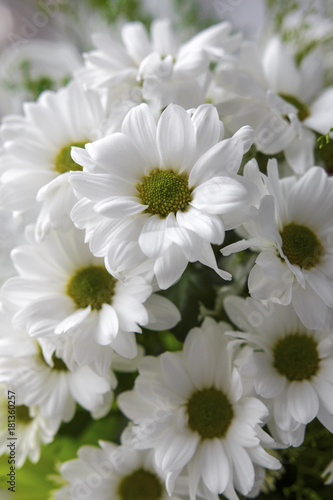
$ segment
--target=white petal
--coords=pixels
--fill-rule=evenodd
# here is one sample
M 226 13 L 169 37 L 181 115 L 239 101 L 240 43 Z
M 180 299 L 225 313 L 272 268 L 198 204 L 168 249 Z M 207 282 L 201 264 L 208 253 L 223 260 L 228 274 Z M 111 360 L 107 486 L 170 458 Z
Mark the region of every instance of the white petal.
M 156 330 L 165 330 L 173 327 L 180 321 L 181 317 L 180 313 L 177 307 L 169 300 L 157 294 L 154 294 L 150 297 L 149 297 L 145 303 L 145 307 L 148 313 L 148 324 L 144 326 L 149 329 Z
M 288 405 L 293 418 L 302 424 L 306 424 L 313 420 L 317 415 L 319 407 L 319 402 L 318 397 L 315 391 L 310 382 L 306 380 L 300 382 L 292 382 L 289 387 L 287 397 L 288 401 Z
M 234 478 L 234 482 L 235 486 L 242 494 L 247 495 L 251 490 L 253 488 L 255 475 L 253 464 L 246 449 L 240 446 L 234 444 L 230 444 L 230 450 L 232 454 L 233 466 Z
M 322 92 L 318 98 L 312 103 L 310 110 L 311 114 L 304 122 L 305 125 L 311 128 L 320 134 L 326 134 L 332 125 L 332 118 L 331 120 L 333 105 L 333 86 L 330 86 Z
M 232 137 L 232 138 L 223 140 L 209 149 L 205 154 L 200 157 L 191 170 L 189 178 L 189 187 L 195 187 L 208 180 L 221 175 L 226 172 L 234 175 L 239 169 L 243 155 L 243 147 L 239 139 Z
M 162 354 L 161 358 L 161 367 L 165 378 L 167 383 L 173 392 L 185 399 L 188 399 L 194 390 L 194 386 L 192 381 L 181 359 L 173 353 L 167 352 Z
M 310 286 L 306 286 L 304 289 L 299 286 L 293 292 L 292 299 L 292 303 L 297 314 L 305 326 L 309 329 L 321 329 L 325 323 L 328 311 L 325 303 L 313 290 Z
M 154 270 L 158 283 L 158 284 L 161 289 L 166 289 L 176 282 L 181 276 L 187 266 L 188 262 L 181 249 L 176 245 L 172 244 L 160 257 L 156 259 L 154 266 Z
M 133 187 L 129 184 L 125 182 L 111 180 L 109 175 L 104 173 L 71 172 L 69 178 L 70 182 L 80 194 L 93 201 L 98 202 L 111 196 L 116 196 L 121 191 L 122 194 L 131 196 L 133 193 Z
M 321 209 L 318 213 L 318 209 L 318 208 L 322 206 L 324 193 L 325 195 L 328 178 L 324 169 L 319 167 L 313 167 L 306 172 L 297 182 L 290 191 L 288 198 L 288 210 L 289 220 L 293 221 L 299 224 L 303 224 L 311 229 L 311 220 L 313 216 L 321 216 Z M 312 190 L 314 185 L 316 185 L 316 190 Z M 311 204 L 309 204 L 309 200 L 311 200 Z M 317 206 L 317 210 L 313 209 Z M 317 214 L 312 212 L 317 212 Z
M 151 47 L 146 29 L 144 25 L 141 22 L 138 21 L 134 22 L 128 22 L 123 25 L 121 33 L 122 39 L 128 53 L 133 59 L 138 65 L 143 58 L 147 56 L 151 51 Z
M 119 218 L 130 217 L 141 213 L 148 207 L 140 203 L 138 197 L 109 197 L 97 203 L 94 208 L 96 212 L 106 217 L 115 218 Z
M 193 192 L 193 199 L 191 203 L 192 206 L 201 211 L 211 214 L 227 214 L 241 208 L 248 199 L 248 193 L 244 186 L 235 179 L 228 177 L 215 177 L 215 178 L 200 185 Z
M 315 377 L 312 382 L 317 392 L 320 399 L 320 403 L 325 407 L 327 411 L 333 415 L 333 385 L 328 382 L 323 378 L 319 376 L 320 377 Z
M 211 345 L 207 340 L 205 336 L 200 332 L 201 334 L 197 335 L 191 345 L 188 354 L 188 366 L 191 377 L 194 383 L 199 390 L 212 386 L 214 381 L 215 366 L 214 359 L 214 352 L 212 352 Z
M 97 342 L 101 345 L 106 345 L 110 344 L 114 340 L 118 333 L 119 325 L 118 318 L 116 312 L 112 306 L 104 303 L 99 313 L 99 322 L 98 327 L 96 333 L 96 338 Z
M 139 328 L 137 324 L 146 325 L 148 321 L 148 314 L 143 304 L 137 299 L 128 295 L 124 294 L 115 296 L 112 304 L 118 316 L 119 324 L 120 328 L 125 331 L 141 332 L 141 328 Z
M 166 228 L 168 223 L 173 215 L 174 214 L 170 214 L 167 218 L 162 219 L 157 215 L 153 215 L 148 218 L 144 224 L 139 237 L 139 244 L 141 249 L 145 255 L 150 258 L 155 258 L 162 254 L 169 248 L 172 243 L 166 236 Z
M 315 271 L 307 273 L 307 282 L 310 286 L 324 301 L 328 307 L 333 308 L 333 280 L 328 278 L 318 270 L 313 270 Z
M 193 122 L 196 134 L 197 145 L 196 154 L 196 158 L 198 158 L 208 151 L 213 146 L 218 143 L 221 133 L 221 124 L 216 107 L 210 104 L 203 104 L 195 110 L 192 116 L 192 122 Z
M 86 148 L 91 156 L 99 165 L 101 173 L 108 173 L 121 178 L 127 181 L 131 180 L 132 182 L 140 180 L 145 171 L 146 164 L 140 152 L 129 138 L 125 135 L 121 133 L 114 133 L 92 143 L 86 145 Z M 75 183 L 74 188 L 76 189 Z
M 120 355 L 126 358 L 132 359 L 136 357 L 138 353 L 136 341 L 135 334 L 131 332 L 124 332 L 119 330 L 118 334 L 112 342 L 111 347 Z
M 201 254 L 202 250 L 201 237 L 196 233 L 183 227 L 172 227 L 167 229 L 167 238 L 181 248 L 187 260 L 191 262 L 197 261 Z
M 156 144 L 156 131 L 157 129 L 155 120 L 149 107 L 145 104 L 141 104 L 140 106 L 137 106 L 130 111 L 125 118 L 122 126 L 122 130 L 133 142 L 145 160 L 148 169 L 156 168 L 159 164 L 159 156 Z
M 69 316 L 68 316 L 60 323 L 59 323 L 55 329 L 55 334 L 60 334 L 66 332 L 71 329 L 76 327 L 86 319 L 89 316 L 91 309 L 90 305 L 84 309 L 79 309 Z
M 206 265 L 211 268 L 223 279 L 227 280 L 231 280 L 232 276 L 229 272 L 219 269 L 217 265 L 215 256 L 213 250 L 211 246 L 208 242 L 204 242 L 203 246 L 203 250 L 199 260 L 202 264 Z
M 203 458 L 203 462 L 202 475 L 203 481 L 209 490 L 210 491 L 216 494 L 223 493 L 229 480 L 230 474 L 230 466 L 228 457 L 222 442 L 217 438 L 210 440 L 206 440 L 202 442 L 201 451 Z
M 175 38 L 172 29 L 171 19 L 165 19 L 156 19 L 152 21 L 150 32 L 153 46 L 154 50 L 158 52 L 161 56 L 163 55 L 174 54 L 175 48 Z
M 224 240 L 225 232 L 222 220 L 219 216 L 203 213 L 191 206 L 186 212 L 177 211 L 176 218 L 179 225 L 188 229 L 198 234 L 200 237 L 213 244 L 221 244 Z
M 300 74 L 293 59 L 292 55 L 288 53 L 286 45 L 282 43 L 279 37 L 276 36 L 271 39 L 266 48 L 263 60 L 264 70 L 271 89 L 277 93 L 283 93 L 291 95 L 299 95 L 301 83 Z
M 189 116 L 185 110 L 179 106 L 170 104 L 162 114 L 157 127 L 157 143 L 163 165 L 167 169 L 173 168 L 179 172 L 184 170 L 191 166 L 193 161 L 196 148 L 196 141 L 194 127 L 192 122 Z
M 184 431 L 183 435 L 172 435 L 168 436 L 164 435 L 162 443 L 157 448 L 155 454 L 155 458 L 158 465 L 164 472 L 169 471 L 175 471 L 184 467 L 191 459 L 196 449 L 199 437 L 189 431 Z

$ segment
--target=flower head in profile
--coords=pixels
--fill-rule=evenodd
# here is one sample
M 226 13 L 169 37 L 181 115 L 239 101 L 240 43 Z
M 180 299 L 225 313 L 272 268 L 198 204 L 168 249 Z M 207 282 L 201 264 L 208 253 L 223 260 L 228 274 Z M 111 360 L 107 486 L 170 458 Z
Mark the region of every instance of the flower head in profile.
M 226 229 L 234 228 L 249 217 L 249 207 L 257 188 L 237 173 L 244 154 L 252 144 L 253 132 L 250 127 L 245 126 L 229 139 L 221 140 L 222 126 L 215 107 L 209 104 L 202 105 L 190 113 L 178 105 L 169 105 L 162 114 L 157 124 L 149 107 L 145 103 L 130 110 L 123 123 L 121 133 L 114 133 L 81 149 L 74 149 L 72 154 L 75 161 L 84 167 L 82 172 L 71 172 L 70 181 L 76 193 L 82 197 L 72 211 L 72 219 L 79 228 L 85 228 L 91 251 L 96 255 L 105 257 L 106 266 L 111 273 L 116 275 L 149 259 L 160 288 L 167 288 L 179 279 L 189 262 L 199 261 L 215 270 L 225 279 L 231 279 L 230 274 L 219 270 L 210 244 L 222 244 Z
M 333 262 L 333 224 L 332 220 L 333 206 L 333 181 L 322 168 L 312 167 L 299 180 L 294 176 L 278 179 L 277 165 L 272 162 L 268 165 L 268 177 L 263 175 L 259 178 L 258 172 L 252 171 L 252 180 L 256 175 L 264 195 L 260 202 L 257 216 L 244 225 L 249 237 L 222 249 L 224 255 L 247 248 L 260 252 L 250 273 L 248 283 L 251 296 L 260 300 L 267 300 L 285 305 L 292 304 L 297 314 L 306 327 L 310 329 L 319 329 L 323 327 L 331 314 L 333 306 L 333 276 L 332 272 Z
M 161 330 L 172 327 L 180 320 L 179 310 L 166 298 L 152 294 L 152 288 L 141 276 L 135 276 L 123 281 L 116 280 L 105 268 L 103 259 L 94 257 L 83 240 L 83 234 L 74 228 L 74 231 L 52 231 L 40 244 L 32 241 L 30 245 L 15 248 L 12 253 L 13 262 L 19 274 L 5 282 L 2 291 L 3 299 L 13 310 L 13 326 L 27 331 L 30 336 L 41 338 L 50 338 L 65 334 L 70 336 L 75 361 L 81 366 L 90 364 L 97 373 L 106 374 L 110 367 L 113 351 L 128 358 L 133 358 L 138 354 L 135 334 L 142 331 L 139 325 Z
M 246 496 L 254 487 L 257 466 L 274 469 L 280 468 L 279 462 L 265 451 L 262 446 L 271 446 L 275 443 L 262 429 L 261 425 L 268 412 L 264 404 L 251 395 L 252 387 L 242 381 L 241 367 L 251 351 L 236 353 L 228 343 L 224 334 L 229 325 L 218 324 L 206 318 L 201 328 L 193 328 L 186 337 L 183 352 L 164 353 L 158 358 L 146 357 L 141 362 L 134 390 L 123 393 L 118 397 L 119 407 L 134 422 L 132 446 L 138 449 L 153 449 L 156 464 L 166 475 L 166 486 L 171 495 L 174 483 L 181 473 L 185 471 L 191 500 L 195 499 L 198 488 L 203 484 L 211 494 L 223 494 L 230 499 L 237 499 L 235 488 Z
M 225 308 L 232 322 L 247 333 L 239 332 L 232 334 L 243 339 L 254 348 L 253 359 L 256 374 L 254 382 L 255 390 L 271 410 L 272 420 L 267 424 L 280 440 L 289 445 L 298 446 L 303 442 L 306 425 L 316 417 L 333 433 L 333 341 L 330 329 L 320 331 L 307 329 L 302 323 L 291 306 L 272 304 L 268 307 L 253 299 L 244 299 L 231 295 L 224 302 Z

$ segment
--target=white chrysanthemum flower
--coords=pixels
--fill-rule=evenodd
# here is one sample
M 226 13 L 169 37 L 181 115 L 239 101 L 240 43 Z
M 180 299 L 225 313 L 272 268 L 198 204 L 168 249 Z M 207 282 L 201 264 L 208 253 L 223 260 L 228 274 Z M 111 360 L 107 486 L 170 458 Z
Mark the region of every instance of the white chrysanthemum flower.
M 25 329 L 32 337 L 52 337 L 66 333 L 71 337 L 75 361 L 80 365 L 90 364 L 97 373 L 104 374 L 109 371 L 113 350 L 125 357 L 132 358 L 137 355 L 137 346 L 134 332 L 141 332 L 140 325 L 149 328 L 161 330 L 173 327 L 180 319 L 179 311 L 168 299 L 152 294 L 152 287 L 139 275 L 120 282 L 108 273 L 101 258 L 94 257 L 83 240 L 83 234 L 74 228 L 74 231 L 62 232 L 53 231 L 40 243 L 33 242 L 29 245 L 15 248 L 12 253 L 12 260 L 19 274 L 4 283 L 2 291 L 4 301 L 14 305 L 16 311 L 13 317 L 13 325 L 17 328 Z
M 40 409 L 36 406 L 30 408 L 25 405 L 21 405 L 17 399 L 8 399 L 8 392 L 6 389 L 0 399 L 0 420 L 3 424 L 0 428 L 0 455 L 9 453 L 8 445 L 11 437 L 8 433 L 8 421 L 16 424 L 9 429 L 14 429 L 15 445 L 15 462 L 12 463 L 17 467 L 22 467 L 28 458 L 33 464 L 39 461 L 42 444 L 48 444 L 52 442 L 60 423 L 59 419 L 47 419 L 41 415 Z M 8 406 L 8 401 L 14 401 L 14 405 Z M 13 396 L 10 392 L 9 396 Z M 9 416 L 13 417 L 9 420 Z
M 69 368 L 63 359 L 59 357 L 57 351 L 49 358 L 44 357 L 44 352 L 38 342 L 30 337 L 26 332 L 7 327 L 6 335 L 0 339 L 0 382 L 6 383 L 9 390 L 13 391 L 21 405 L 30 407 L 39 406 L 40 414 L 45 418 L 59 422 L 64 421 L 68 422 L 74 417 L 77 402 L 85 409 L 91 412 L 94 417 L 98 418 L 108 413 L 113 397 L 113 389 L 116 385 L 116 380 L 111 370 L 106 377 L 99 376 L 87 366 L 76 367 L 73 371 Z
M 276 304 L 272 304 L 268 307 L 257 301 L 250 298 L 244 299 L 235 296 L 226 298 L 224 303 L 226 311 L 233 323 L 247 333 L 238 332 L 233 334 L 245 340 L 250 346 L 254 347 L 253 360 L 256 370 L 254 384 L 257 394 L 267 401 L 267 406 L 272 408 L 271 413 L 274 420 L 269 427 L 289 445 L 297 446 L 302 443 L 304 435 L 305 425 L 317 417 L 323 425 L 333 432 L 333 339 L 331 331 L 327 329 L 323 331 L 309 330 L 304 326 L 296 314 L 292 306 L 283 306 Z
M 312 167 L 299 179 L 293 176 L 278 180 L 277 165 L 272 162 L 268 166 L 268 177 L 261 175 L 260 182 L 264 181 L 263 193 L 267 189 L 269 194 L 262 198 L 257 216 L 244 225 L 249 239 L 240 241 L 221 250 L 224 255 L 247 248 L 260 252 L 250 273 L 248 284 L 251 296 L 260 300 L 268 300 L 285 305 L 292 304 L 297 314 L 308 329 L 321 329 L 332 312 L 333 304 L 333 257 L 332 253 L 333 233 L 333 181 L 322 168 Z
M 224 334 L 225 328 L 231 325 L 216 324 L 212 319 L 206 318 L 201 328 L 193 328 L 186 338 L 182 352 L 162 354 L 159 358 L 147 357 L 141 362 L 134 390 L 123 393 L 118 397 L 118 404 L 127 417 L 134 421 L 132 447 L 139 449 L 153 449 L 156 464 L 166 475 L 166 485 L 170 495 L 176 478 L 185 470 L 187 475 L 190 498 L 195 499 L 197 490 L 201 482 L 213 494 L 223 493 L 228 499 L 238 499 L 234 488 L 246 495 L 253 489 L 255 481 L 255 464 L 270 469 L 280 469 L 280 463 L 263 449 L 262 445 L 273 445 L 274 441 L 262 430 L 261 425 L 268 412 L 264 404 L 252 395 L 252 387 L 247 389 L 240 374 L 240 367 L 248 357 L 248 352 L 235 355 Z
M 69 171 L 82 168 L 70 158 L 71 146 L 82 147 L 88 142 L 102 137 L 107 127 L 106 113 L 98 93 L 91 91 L 85 93 L 78 84 L 74 82 L 56 92 L 47 91 L 42 94 L 36 103 L 24 103 L 24 116 L 9 115 L 4 118 L 1 128 L 3 147 L 1 154 L 1 173 L 0 202 L 3 207 L 9 210 L 23 212 L 33 209 L 39 212 L 36 227 L 36 238 L 41 240 L 50 227 L 65 228 L 71 224 L 69 213 L 76 199 L 68 182 Z
M 239 58 L 231 65 L 222 66 L 217 72 L 217 79 L 232 92 L 219 106 L 222 116 L 229 115 L 225 119 L 231 130 L 237 130 L 239 123 L 246 123 L 254 127 L 256 131 L 255 144 L 260 151 L 267 154 L 275 154 L 283 150 L 288 163 L 296 173 L 301 174 L 314 164 L 315 133 L 327 134 L 332 126 L 333 98 L 333 86 L 324 89 L 324 63 L 319 53 L 315 51 L 306 56 L 298 68 L 292 54 L 288 52 L 288 48 L 277 35 L 268 40 L 262 55 L 255 42 L 245 42 L 241 49 Z
M 83 446 L 78 451 L 78 458 L 64 463 L 60 466 L 60 473 L 69 484 L 53 493 L 53 500 L 79 500 L 83 497 L 87 500 L 108 500 L 112 498 L 122 500 L 175 500 L 188 499 L 188 495 L 175 495 L 169 496 L 164 486 L 164 478 L 154 462 L 152 452 L 134 450 L 128 446 L 118 446 L 112 442 L 99 441 L 100 448 L 93 446 Z
M 318 51 L 312 52 L 302 60 L 301 65 L 297 67 L 295 60 L 279 37 L 275 36 L 268 42 L 263 58 L 263 66 L 269 87 L 285 101 L 295 107 L 303 129 L 298 135 L 284 150 L 287 161 L 296 173 L 302 173 L 314 164 L 314 156 L 313 152 L 316 139 L 315 133 L 324 134 L 328 133 L 332 125 L 333 101 L 333 85 L 324 89 L 324 63 Z
M 188 263 L 198 261 L 213 268 L 225 279 L 232 278 L 229 273 L 218 270 L 211 243 L 221 244 L 224 239 L 225 230 L 234 228 L 249 217 L 249 206 L 253 197 L 253 185 L 237 173 L 243 156 L 252 144 L 253 130 L 249 127 L 243 127 L 231 138 L 220 141 L 221 133 L 221 124 L 215 107 L 209 104 L 202 105 L 190 115 L 178 105 L 169 105 L 156 124 L 152 113 L 145 103 L 130 110 L 124 121 L 121 133 L 112 134 L 81 149 L 75 149 L 72 153 L 74 160 L 85 167 L 82 172 L 71 172 L 70 180 L 76 192 L 85 197 L 79 201 L 72 211 L 72 217 L 77 227 L 86 228 L 86 237 L 90 242 L 90 249 L 96 255 L 106 257 L 106 265 L 111 273 L 117 275 L 122 271 L 150 259 L 160 288 L 167 288 L 180 278 Z
M 124 23 L 121 31 L 122 43 L 111 37 L 101 34 L 94 34 L 93 39 L 97 49 L 84 54 L 86 62 L 85 67 L 77 71 L 77 78 L 90 88 L 116 88 L 120 86 L 139 90 L 143 99 L 158 98 L 161 109 L 172 102 L 187 107 L 198 106 L 204 99 L 204 91 L 209 71 L 209 63 L 223 57 L 226 51 L 233 51 L 237 49 L 240 43 L 240 35 L 231 34 L 232 26 L 227 22 L 220 23 L 205 30 L 195 36 L 183 45 L 179 45 L 172 31 L 170 19 L 157 19 L 152 22 L 150 34 L 150 40 L 144 25 L 140 22 Z
M 13 113 L 21 114 L 24 101 L 34 101 L 45 89 L 55 90 L 65 85 L 71 78 L 74 71 L 82 65 L 82 59 L 76 47 L 68 42 L 54 41 L 43 39 L 30 39 L 28 43 L 16 34 L 7 32 L 8 37 L 18 38 L 1 53 L 0 64 L 0 111 L 2 115 Z
M 215 103 L 226 126 L 234 133 L 245 123 L 252 126 L 255 130 L 254 144 L 259 151 L 268 155 L 274 155 L 284 150 L 291 144 L 302 131 L 302 127 L 297 115 L 297 108 L 272 91 L 270 87 L 264 70 L 261 53 L 257 43 L 247 41 L 242 44 L 239 55 L 217 66 L 214 75 L 214 79 L 207 95 Z M 283 74 L 287 79 L 288 71 L 284 70 Z

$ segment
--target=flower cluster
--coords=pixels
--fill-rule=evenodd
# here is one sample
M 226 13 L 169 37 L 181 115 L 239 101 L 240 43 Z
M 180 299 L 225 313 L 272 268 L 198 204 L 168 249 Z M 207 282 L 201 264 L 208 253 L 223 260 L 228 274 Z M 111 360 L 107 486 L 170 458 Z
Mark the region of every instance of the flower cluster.
M 266 33 L 251 39 L 239 27 L 237 12 L 181 42 L 169 19 L 154 19 L 148 29 L 140 20 L 102 28 L 91 37 L 95 47 L 85 52 L 81 61 L 75 54 L 70 82 L 43 88 L 38 98 L 3 116 L 1 127 L 0 202 L 4 223 L 2 234 L 10 233 L 10 243 L 4 246 L 1 290 L 0 383 L 2 389 L 0 453 L 6 453 L 6 393 L 16 394 L 17 468 L 39 460 L 42 445 L 55 441 L 69 422 L 79 423 L 82 413 L 95 421 L 117 419 L 114 443 L 98 431 L 94 445 L 82 445 L 77 456 L 59 467 L 61 487 L 51 494 L 55 500 L 99 499 L 140 500 L 218 500 L 221 494 L 229 500 L 237 500 L 239 495 L 255 498 L 283 472 L 283 453 L 304 443 L 309 425 L 314 419 L 330 439 L 333 434 L 333 182 L 332 173 L 333 81 L 325 81 L 325 52 L 318 42 L 302 50 L 267 22 Z M 332 482 L 332 464 L 327 461 L 320 470 L 324 489 Z M 124 383 L 125 375 L 131 375 L 131 384 Z

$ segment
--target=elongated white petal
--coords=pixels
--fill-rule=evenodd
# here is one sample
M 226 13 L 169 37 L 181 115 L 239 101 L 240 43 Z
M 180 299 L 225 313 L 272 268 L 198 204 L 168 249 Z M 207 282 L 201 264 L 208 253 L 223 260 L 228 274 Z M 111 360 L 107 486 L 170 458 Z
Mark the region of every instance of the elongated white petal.
M 205 440 L 202 444 L 201 449 L 203 465 L 202 470 L 202 477 L 205 484 L 210 491 L 216 494 L 223 493 L 229 481 L 230 473 L 230 465 L 228 457 L 222 442 L 218 439 L 213 439 L 211 440 Z
M 292 382 L 289 387 L 287 396 L 288 400 L 288 406 L 293 417 L 299 422 L 303 424 L 307 424 L 315 418 L 318 412 L 319 406 L 319 402 L 318 397 L 315 391 L 310 382 L 304 380 L 301 382 Z
M 112 343 L 118 333 L 119 323 L 118 318 L 116 312 L 113 307 L 108 304 L 103 304 L 101 309 L 99 312 L 99 322 L 98 327 L 96 333 L 96 339 L 99 344 L 103 345 L 107 345 Z
M 184 109 L 176 105 L 169 105 L 162 115 L 158 123 L 157 130 L 157 143 L 163 166 L 167 169 L 174 169 L 179 172 L 184 170 L 192 165 L 193 160 L 196 148 L 195 132 L 193 124 L 189 116 Z
M 197 209 L 210 214 L 227 214 L 236 210 L 244 205 L 248 197 L 248 193 L 244 186 L 232 178 L 226 177 L 216 177 L 211 181 L 207 181 L 196 188 L 193 192 L 193 199 L 191 203 L 192 206 Z

